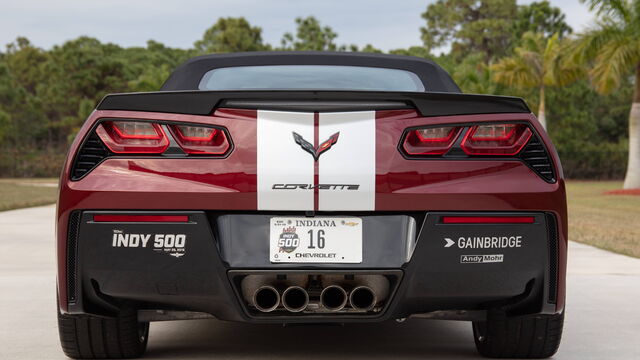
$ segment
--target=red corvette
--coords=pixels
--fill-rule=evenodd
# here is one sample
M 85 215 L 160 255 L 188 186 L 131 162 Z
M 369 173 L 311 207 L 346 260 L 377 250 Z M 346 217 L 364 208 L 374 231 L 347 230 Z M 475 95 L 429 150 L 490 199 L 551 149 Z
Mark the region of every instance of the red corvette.
M 107 95 L 87 120 L 72 145 L 61 176 L 57 220 L 59 326 L 62 349 L 71 358 L 128 358 L 143 355 L 151 321 L 206 318 L 253 323 L 330 323 L 377 322 L 410 318 L 472 320 L 476 347 L 484 357 L 548 358 L 558 350 L 563 325 L 567 244 L 567 216 L 564 180 L 558 156 L 546 133 L 521 98 L 462 94 L 449 75 L 433 62 L 420 58 L 352 53 L 268 52 L 201 56 L 190 60 L 174 71 L 159 92 Z

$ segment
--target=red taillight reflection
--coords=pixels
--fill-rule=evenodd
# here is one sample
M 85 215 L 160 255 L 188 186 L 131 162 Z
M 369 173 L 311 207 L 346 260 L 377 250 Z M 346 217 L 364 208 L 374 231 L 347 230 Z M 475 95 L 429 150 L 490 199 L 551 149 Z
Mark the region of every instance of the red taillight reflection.
M 96 132 L 101 139 L 110 150 L 114 153 L 147 154 L 160 154 L 164 152 L 169 145 L 169 140 L 159 124 L 147 122 L 125 121 L 105 121 L 98 125 Z
M 446 216 L 442 218 L 442 223 L 447 224 L 483 224 L 520 223 L 534 223 L 535 219 L 533 216 L 521 216 L 517 217 L 513 216 L 491 217 L 485 216 Z
M 188 222 L 190 218 L 186 215 L 115 215 L 117 214 L 109 215 L 93 215 L 93 222 Z
M 410 130 L 406 135 L 403 143 L 403 147 L 407 154 L 412 155 L 441 155 L 447 152 L 455 142 L 462 127 L 432 127 L 428 128 Z
M 501 155 L 510 156 L 515 155 L 521 151 L 533 134 L 526 124 L 490 124 L 471 127 L 465 136 L 460 145 L 464 152 L 470 155 Z
M 178 125 L 174 127 L 180 135 L 181 139 L 185 141 L 200 142 L 208 142 L 212 140 L 216 135 L 219 130 L 214 128 L 205 127 L 199 126 L 194 126 Z
M 171 125 L 170 128 L 178 143 L 184 151 L 191 154 L 222 155 L 226 153 L 230 146 L 230 144 L 224 131 L 220 129 L 216 128 L 200 126 L 176 125 Z

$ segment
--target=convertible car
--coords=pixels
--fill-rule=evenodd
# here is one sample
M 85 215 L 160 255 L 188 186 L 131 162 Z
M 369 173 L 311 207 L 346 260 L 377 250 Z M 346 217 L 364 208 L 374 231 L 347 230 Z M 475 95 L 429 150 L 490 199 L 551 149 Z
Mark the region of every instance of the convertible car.
M 410 318 L 471 321 L 478 353 L 488 357 L 545 358 L 557 352 L 563 327 L 567 244 L 567 216 L 565 187 L 559 158 L 545 131 L 521 98 L 464 94 L 445 71 L 432 61 L 414 57 L 353 53 L 299 52 L 258 52 L 194 57 L 176 69 L 158 92 L 107 95 L 88 118 L 72 144 L 61 175 L 57 217 L 57 283 L 59 331 L 63 351 L 71 358 L 130 358 L 144 355 L 151 321 L 207 318 L 258 324 L 379 323 Z

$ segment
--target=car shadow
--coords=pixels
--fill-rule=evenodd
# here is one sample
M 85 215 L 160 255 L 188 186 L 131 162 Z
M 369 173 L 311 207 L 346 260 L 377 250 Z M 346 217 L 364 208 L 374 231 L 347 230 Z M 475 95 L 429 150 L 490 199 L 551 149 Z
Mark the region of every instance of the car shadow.
M 208 320 L 152 323 L 149 346 L 145 359 L 203 359 L 207 358 L 228 359 L 336 359 L 344 358 L 357 359 L 411 359 L 415 358 L 454 359 L 480 358 L 475 351 L 470 324 L 465 322 L 443 321 L 429 321 L 412 319 L 402 323 L 392 321 L 376 324 L 316 325 L 294 325 L 284 327 L 280 325 L 254 325 Z

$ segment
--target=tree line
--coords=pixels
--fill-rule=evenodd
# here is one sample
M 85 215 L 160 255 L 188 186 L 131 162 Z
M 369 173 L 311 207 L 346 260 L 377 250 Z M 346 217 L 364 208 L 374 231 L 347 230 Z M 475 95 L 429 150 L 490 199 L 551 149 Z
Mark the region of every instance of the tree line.
M 582 0 L 597 16 L 598 21 L 577 35 L 566 22 L 564 13 L 545 0 L 517 6 L 516 0 L 439 0 L 427 6 L 422 16 L 425 25 L 420 28 L 422 44 L 388 51 L 393 54 L 418 56 L 432 59 L 445 68 L 465 92 L 523 96 L 547 129 L 559 150 L 566 177 L 575 178 L 622 179 L 628 166 L 625 187 L 640 187 L 640 0 Z M 83 122 L 101 98 L 110 92 L 157 91 L 173 69 L 188 58 L 201 54 L 269 50 L 293 50 L 383 52 L 372 44 L 361 47 L 338 42 L 338 33 L 312 16 L 295 18 L 295 32 L 284 33 L 279 44 L 268 44 L 262 38 L 262 29 L 241 17 L 220 18 L 188 49 L 171 48 L 150 39 L 145 47 L 125 47 L 82 36 L 46 50 L 34 46 L 27 38 L 19 37 L 0 53 L 0 177 L 39 176 L 56 176 L 68 145 Z

